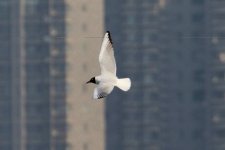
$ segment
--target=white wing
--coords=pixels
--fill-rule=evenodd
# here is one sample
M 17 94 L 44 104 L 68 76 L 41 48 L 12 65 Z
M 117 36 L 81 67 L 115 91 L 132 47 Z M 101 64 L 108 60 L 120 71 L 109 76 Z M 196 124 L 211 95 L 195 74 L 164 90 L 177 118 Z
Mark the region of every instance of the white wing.
M 109 72 L 113 74 L 114 75 L 116 75 L 116 64 L 114 56 L 114 50 L 112 44 L 112 40 L 110 34 L 110 33 L 108 30 L 105 34 L 102 44 L 100 53 L 99 58 L 100 65 L 101 69 L 101 73 L 103 74 Z
M 105 97 L 109 94 L 110 94 L 114 87 L 113 85 L 109 84 L 100 84 L 94 89 L 94 93 L 93 98 L 96 99 L 104 98 Z

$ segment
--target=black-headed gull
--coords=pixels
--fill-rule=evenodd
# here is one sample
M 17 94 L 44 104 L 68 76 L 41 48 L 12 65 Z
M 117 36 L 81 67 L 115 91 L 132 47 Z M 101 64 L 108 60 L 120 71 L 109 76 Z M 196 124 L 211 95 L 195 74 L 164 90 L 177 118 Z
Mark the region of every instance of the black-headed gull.
M 128 91 L 130 89 L 131 85 L 131 80 L 128 78 L 123 78 L 119 79 L 116 75 L 116 64 L 114 56 L 114 49 L 113 49 L 111 36 L 109 31 L 108 30 L 105 34 L 101 47 L 101 50 L 99 56 L 99 60 L 101 71 L 101 75 L 97 76 L 91 78 L 87 83 L 93 83 L 97 85 L 97 86 L 94 90 L 93 98 L 96 99 L 104 98 L 105 97 L 112 92 L 112 91 L 114 87 L 115 86 L 119 88 L 124 91 Z

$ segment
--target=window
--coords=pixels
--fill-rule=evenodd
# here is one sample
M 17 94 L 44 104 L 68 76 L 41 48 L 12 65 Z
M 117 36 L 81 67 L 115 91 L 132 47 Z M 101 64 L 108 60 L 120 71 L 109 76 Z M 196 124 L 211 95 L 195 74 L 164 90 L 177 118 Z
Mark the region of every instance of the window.
M 28 63 L 30 64 L 26 64 L 26 70 L 27 76 L 29 79 L 36 80 L 43 80 L 41 81 L 48 80 L 49 78 L 49 67 L 48 63 Z
M 203 23 L 204 21 L 204 14 L 201 12 L 196 13 L 192 14 L 191 18 L 192 20 L 192 22 L 197 23 Z
M 217 38 L 221 39 L 219 38 L 224 38 L 225 36 L 225 31 L 216 31 L 215 34 L 217 37 Z
M 4 139 L 3 140 L 9 139 L 11 135 L 11 130 L 12 132 L 11 128 L 11 124 L 10 123 L 6 123 L 2 120 L 0 124 L 0 130 L 1 136 L 4 136 Z
M 215 133 L 217 137 L 221 138 L 225 138 L 225 128 L 220 128 L 222 129 L 216 129 Z
M 149 75 L 145 75 L 144 78 L 144 83 L 148 85 L 153 83 L 154 81 L 153 82 L 153 77 Z
M 150 21 L 150 16 L 146 15 L 143 15 L 142 18 L 142 23 L 144 24 L 148 24 Z
M 175 33 L 178 35 L 176 35 L 177 39 L 178 44 L 179 43 L 183 42 L 183 33 L 179 31 L 180 32 Z
M 49 114 L 49 108 L 48 110 L 49 105 L 45 103 L 44 102 L 40 103 L 37 101 L 35 102 L 30 102 L 26 104 L 27 108 L 26 106 L 27 110 L 27 117 L 28 119 L 32 119 L 33 121 L 33 118 L 36 122 L 40 121 L 44 121 L 43 122 L 48 120 L 49 118 L 48 119 L 47 114 Z
M 150 40 L 148 35 L 146 34 L 143 35 L 143 39 L 142 43 L 146 45 L 150 43 Z
M 176 15 L 176 18 L 177 22 L 182 22 L 183 21 L 183 17 L 181 13 L 180 13 Z
M 192 116 L 192 120 L 197 123 L 201 123 L 205 122 L 206 118 L 205 119 L 206 114 L 206 110 L 205 109 L 201 107 L 198 107 L 194 109 L 193 108 L 191 112 Z
M 203 0 L 192 0 L 191 3 L 197 5 L 203 5 L 205 1 Z
M 0 116 L 1 118 L 4 117 L 4 121 L 8 120 L 7 121 L 9 120 L 5 118 L 10 118 L 11 112 L 11 110 L 10 103 L 5 102 L 1 102 L 0 109 Z M 0 124 L 0 126 L 2 122 L 3 123 L 2 121 Z
M 32 61 L 35 60 L 43 60 L 41 61 L 48 59 L 50 54 L 49 47 L 47 44 L 27 44 L 26 47 L 26 57 L 27 59 Z
M 0 1 L 0 6 L 1 6 L 5 7 L 9 5 L 10 1 Z
M 45 100 L 49 98 L 49 86 L 47 82 L 38 82 L 34 83 L 30 82 L 27 82 L 26 86 L 27 90 L 27 98 L 32 100 L 36 99 L 34 100 Z
M 205 97 L 205 91 L 202 89 L 198 89 L 200 90 L 195 90 L 193 93 L 193 100 L 197 102 L 201 102 L 204 101 Z
M 203 130 L 201 129 L 195 129 L 192 134 L 193 138 L 196 139 L 202 139 L 203 137 Z
M 27 123 L 26 128 L 27 126 L 27 131 L 32 134 L 38 134 L 46 132 L 47 130 L 45 126 L 45 124 L 44 126 L 41 122 L 39 123 Z
M 215 74 L 214 78 L 215 78 L 219 81 L 220 81 L 224 80 L 225 76 L 225 73 L 222 69 L 221 71 L 217 71 Z
M 54 91 L 58 94 L 62 94 L 65 93 L 65 82 L 63 81 L 57 80 L 59 81 L 55 81 L 52 85 L 53 87 L 51 88 L 55 90 Z
M 152 92 L 151 95 L 151 99 L 154 100 L 159 100 L 159 94 L 156 92 Z
M 177 93 L 177 97 L 179 101 L 182 101 L 184 97 L 183 94 L 184 93 L 180 91 L 178 92 Z
M 10 74 L 11 70 L 10 64 L 6 64 L 2 63 L 1 65 L 0 63 L 0 73 L 1 71 L 0 76 L 4 74 Z M 2 79 L 1 78 L 1 80 L 2 80 Z
M 55 149 L 53 150 L 65 150 L 66 146 L 68 148 L 65 143 L 55 143 L 55 148 L 54 146 Z M 66 148 L 66 150 L 67 150 L 67 149 Z
M 135 34 L 130 33 L 130 35 L 127 35 L 127 41 L 131 42 L 135 42 Z
M 49 124 L 43 122 L 40 122 L 36 123 L 28 123 L 27 126 L 27 130 L 28 134 L 27 135 L 28 139 L 33 140 L 37 140 L 41 142 L 43 142 L 47 140 L 48 139 L 49 131 Z
M 2 150 L 12 150 L 11 144 L 12 145 L 11 143 L 7 143 L 5 144 L 1 143 L 0 148 Z
M 135 4 L 135 0 L 126 0 L 125 3 L 129 6 L 134 6 Z
M 205 76 L 205 71 L 203 70 L 196 70 L 195 72 L 194 70 L 193 79 L 194 77 L 194 82 L 203 83 L 205 79 L 204 74 Z
M 58 72 L 63 73 L 65 72 L 65 69 L 66 67 L 64 62 L 56 62 L 58 63 L 54 63 L 52 69 Z
M 0 31 L 1 35 L 0 33 L 0 38 L 6 40 L 4 39 L 9 39 L 10 31 L 10 27 L 8 23 L 6 24 L 7 23 L 3 24 L 0 24 Z M 9 44 L 1 43 L 1 45 L 4 44 L 2 45 L 7 45 Z
M 135 17 L 133 16 L 127 16 L 127 24 L 133 25 L 135 22 Z
M 184 72 L 183 74 L 182 70 L 179 70 L 177 73 L 177 78 L 180 83 L 184 80 Z
M 29 5 L 37 5 L 38 4 L 38 0 L 26 0 L 26 4 Z
M 55 22 L 54 27 L 51 28 L 52 31 L 53 29 L 56 34 L 57 32 L 57 36 L 62 37 L 64 37 L 65 29 L 65 25 L 61 22 Z
M 213 97 L 221 99 L 225 98 L 224 97 L 224 91 L 220 90 L 222 91 L 217 90 L 219 91 L 215 91 L 212 93 Z
M 0 5 L 0 9 L 1 7 L 0 12 L 0 13 L 7 16 L 9 13 L 9 7 L 8 6 Z
M 29 143 L 26 147 L 27 149 L 32 150 L 45 150 L 50 149 L 49 146 L 49 144 L 46 144 L 41 142 L 41 143 L 36 144 L 38 143 Z
M 159 131 L 158 130 L 154 130 L 154 132 L 153 130 L 151 134 L 153 139 L 158 140 L 159 138 Z
M 155 42 L 159 39 L 158 34 L 154 33 L 153 32 L 150 36 L 150 40 L 154 42 Z
M 199 29 L 201 28 L 197 29 L 197 28 L 193 30 L 190 36 L 189 35 L 190 41 L 191 39 L 193 43 L 197 45 L 195 45 L 196 47 L 192 50 L 192 54 L 197 53 L 196 51 L 198 51 L 201 46 L 199 45 L 204 45 L 204 43 L 205 39 L 204 39 L 207 35 L 208 37 L 208 35 L 204 33 L 203 28 Z

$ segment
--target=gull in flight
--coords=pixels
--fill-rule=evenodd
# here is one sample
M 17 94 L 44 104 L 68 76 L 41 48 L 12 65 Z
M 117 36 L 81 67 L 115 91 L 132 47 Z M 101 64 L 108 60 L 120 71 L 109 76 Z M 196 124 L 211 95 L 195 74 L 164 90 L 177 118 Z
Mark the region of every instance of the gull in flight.
M 119 88 L 124 91 L 128 91 L 130 89 L 131 85 L 131 80 L 128 78 L 123 78 L 119 79 L 116 75 L 116 64 L 114 56 L 114 49 L 113 49 L 111 36 L 109 31 L 107 31 L 104 36 L 103 42 L 102 43 L 100 52 L 99 56 L 99 60 L 101 71 L 101 75 L 97 76 L 91 78 L 87 83 L 93 83 L 97 85 L 97 86 L 94 90 L 93 98 L 96 99 L 100 99 L 105 97 L 112 92 L 112 91 L 114 87 L 115 86 Z

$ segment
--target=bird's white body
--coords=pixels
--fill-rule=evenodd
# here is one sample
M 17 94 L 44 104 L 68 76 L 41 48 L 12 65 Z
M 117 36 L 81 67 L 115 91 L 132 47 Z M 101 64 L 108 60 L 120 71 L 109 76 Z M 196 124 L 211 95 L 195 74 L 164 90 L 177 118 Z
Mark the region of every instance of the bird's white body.
M 105 83 L 110 84 L 115 86 L 117 83 L 118 78 L 114 75 L 109 73 L 110 74 L 105 74 L 97 76 L 95 78 L 98 83 Z
M 116 86 L 122 90 L 124 91 L 128 91 L 129 90 L 131 86 L 131 82 L 129 78 L 127 78 L 119 79 L 116 75 L 116 64 L 114 56 L 114 51 L 112 45 L 112 40 L 110 36 L 110 32 L 109 34 L 108 30 L 104 37 L 99 57 L 99 61 L 101 69 L 101 75 L 95 77 L 95 82 L 97 85 L 96 89 L 95 87 L 93 98 L 96 99 L 104 98 L 105 97 L 112 92 L 112 91 L 115 85 Z

